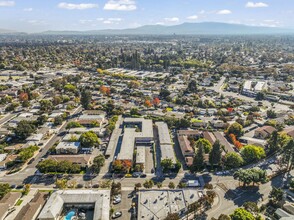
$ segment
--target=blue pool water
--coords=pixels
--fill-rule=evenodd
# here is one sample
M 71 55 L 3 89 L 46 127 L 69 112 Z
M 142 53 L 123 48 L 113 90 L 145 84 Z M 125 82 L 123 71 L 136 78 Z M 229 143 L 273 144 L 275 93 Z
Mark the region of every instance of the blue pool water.
M 64 219 L 65 220 L 71 220 L 72 217 L 75 216 L 76 212 L 75 211 L 71 211 L 69 212 L 68 212 Z

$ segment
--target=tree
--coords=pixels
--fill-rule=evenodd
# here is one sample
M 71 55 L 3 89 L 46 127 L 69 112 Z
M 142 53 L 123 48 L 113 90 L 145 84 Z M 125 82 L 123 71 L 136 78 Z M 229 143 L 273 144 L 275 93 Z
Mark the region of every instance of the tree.
M 218 220 L 231 220 L 231 217 L 227 215 L 223 214 L 221 214 L 218 218 Z
M 265 153 L 264 149 L 261 147 L 253 145 L 247 145 L 243 147 L 241 151 L 241 155 L 246 164 L 253 163 L 251 162 L 256 162 L 260 160 L 266 156 Z
M 212 149 L 209 155 L 209 162 L 211 165 L 211 166 L 215 165 L 219 165 L 221 161 L 221 152 L 222 154 L 221 147 L 218 139 L 214 144 L 213 143 Z
M 288 140 L 288 143 L 284 146 L 282 158 L 282 162 L 287 164 L 287 170 L 291 170 L 293 166 L 294 162 L 294 140 L 292 139 L 291 138 L 289 142 Z
M 82 127 L 82 125 L 78 122 L 72 121 L 68 123 L 66 127 L 66 129 L 68 129 Z
M 253 213 L 255 214 L 253 215 L 257 215 L 259 211 L 259 209 L 257 205 L 257 203 L 249 201 L 248 201 L 244 203 L 243 206 L 248 212 Z
M 153 180 L 146 180 L 143 184 L 144 187 L 148 189 L 152 188 L 154 185 L 154 184 Z
M 234 220 L 255 220 L 254 216 L 249 212 L 243 208 L 237 208 L 234 212 L 234 213 L 230 215 L 231 219 Z
M 140 183 L 136 183 L 134 188 L 136 192 L 137 190 L 138 192 L 138 188 L 139 190 L 142 186 L 142 184 Z
M 163 172 L 166 173 L 175 167 L 174 166 L 172 159 L 166 158 L 162 160 L 161 163 L 161 167 L 163 168 Z
M 168 215 L 166 216 L 167 217 L 163 219 L 165 220 L 179 220 L 180 218 L 178 213 L 168 213 Z
M 193 160 L 192 171 L 194 171 L 194 172 L 201 169 L 202 167 L 203 169 L 204 163 L 204 152 L 202 144 L 201 146 L 200 144 L 199 148 L 198 148 Z
M 269 153 L 273 153 L 277 151 L 280 147 L 279 142 L 279 136 L 277 131 L 275 131 L 277 130 L 273 131 L 268 141 L 268 151 Z
M 0 183 L 0 199 L 2 199 L 5 195 L 11 191 L 10 185 L 7 183 Z
M 102 166 L 103 167 L 105 163 L 105 157 L 101 154 L 97 156 L 96 156 L 93 161 L 93 163 L 91 167 L 91 170 L 95 173 L 99 173 Z
M 267 118 L 274 119 L 272 118 L 276 118 L 276 114 L 274 110 L 267 110 L 266 114 L 267 112 Z
M 171 94 L 169 90 L 162 88 L 160 91 L 160 95 L 159 93 L 160 97 L 166 98 Z
M 187 89 L 189 92 L 196 93 L 197 91 L 197 84 L 196 80 L 192 79 L 189 83 Z
M 62 124 L 63 122 L 63 117 L 61 116 L 56 116 L 54 119 L 54 126 L 58 126 Z
M 284 191 L 280 188 L 276 188 L 274 186 L 269 195 L 269 197 L 274 202 L 272 203 L 276 204 L 282 201 L 284 197 Z
M 240 169 L 233 174 L 234 179 L 237 179 L 241 182 L 243 182 L 243 186 L 249 185 L 249 184 L 253 182 L 253 186 L 256 183 L 264 182 L 266 179 L 266 171 L 264 170 L 253 168 L 249 169 Z
M 102 85 L 99 90 L 100 90 L 100 92 L 104 95 L 110 95 L 110 88 L 103 85 Z
M 29 98 L 28 93 L 22 92 L 21 94 L 20 92 L 19 99 L 19 100 L 23 102 L 24 101 L 28 101 Z
M 23 120 L 19 122 L 17 126 L 14 130 L 15 134 L 18 138 L 23 140 L 30 136 L 30 135 L 36 131 L 36 127 L 33 122 L 24 120 Z
M 227 153 L 224 158 L 224 165 L 228 168 L 235 168 L 239 167 L 243 164 L 244 160 L 243 159 L 238 153 L 234 152 L 229 152 L 231 153 Z
M 237 122 L 235 122 L 231 124 L 228 128 L 226 133 L 229 135 L 229 134 L 233 134 L 237 137 L 238 137 L 242 136 L 243 132 L 243 128 L 242 125 L 241 125 Z
M 37 126 L 40 126 L 47 122 L 48 118 L 46 115 L 41 115 L 37 118 L 36 122 Z
M 38 146 L 28 146 L 30 147 L 21 149 L 19 154 L 18 155 L 18 159 L 24 162 L 25 162 L 32 157 L 33 157 L 34 153 L 35 152 L 40 149 L 39 148 Z
M 174 189 L 175 188 L 175 184 L 172 182 L 171 181 L 168 185 L 168 186 L 170 189 Z
M 31 184 L 25 184 L 22 194 L 25 195 L 27 195 L 29 193 L 31 186 Z
M 49 100 L 41 100 L 40 103 L 40 110 L 44 112 L 48 112 L 52 110 L 53 109 L 53 105 L 51 101 Z
M 100 141 L 97 135 L 92 131 L 89 131 L 84 133 L 80 136 L 79 141 L 80 141 L 82 146 L 86 148 L 91 148 L 100 144 Z
M 82 106 L 83 106 L 84 109 L 88 109 L 90 108 L 90 104 L 92 99 L 92 95 L 90 91 L 86 90 L 82 90 L 81 93 L 81 97 L 80 101 Z
M 129 87 L 135 89 L 139 88 L 141 84 L 139 81 L 135 80 L 131 80 L 129 83 Z
M 75 88 L 77 87 L 71 84 L 67 84 L 64 86 L 64 90 L 67 92 L 75 92 L 77 88 Z
M 210 152 L 212 148 L 211 144 L 207 139 L 201 138 L 197 141 L 196 140 L 195 147 L 198 149 L 201 145 L 204 150 L 205 155 L 206 154 L 210 153 Z
M 258 101 L 264 100 L 265 96 L 264 92 L 259 92 L 256 94 L 256 98 L 254 98 Z
M 146 99 L 144 103 L 144 106 L 148 108 L 152 107 L 152 102 L 151 104 L 150 100 Z
M 67 180 L 65 179 L 57 179 L 55 185 L 56 183 L 56 187 L 60 189 L 65 189 L 67 186 Z
M 156 107 L 158 107 L 160 103 L 160 99 L 157 97 L 153 99 L 153 105 Z

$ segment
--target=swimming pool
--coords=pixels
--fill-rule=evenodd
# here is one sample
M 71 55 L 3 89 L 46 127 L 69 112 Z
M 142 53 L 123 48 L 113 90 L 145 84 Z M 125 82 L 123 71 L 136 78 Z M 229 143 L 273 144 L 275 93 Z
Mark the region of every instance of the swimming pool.
M 74 211 L 69 211 L 65 217 L 64 216 L 64 220 L 71 220 L 72 217 L 75 216 L 76 212 Z

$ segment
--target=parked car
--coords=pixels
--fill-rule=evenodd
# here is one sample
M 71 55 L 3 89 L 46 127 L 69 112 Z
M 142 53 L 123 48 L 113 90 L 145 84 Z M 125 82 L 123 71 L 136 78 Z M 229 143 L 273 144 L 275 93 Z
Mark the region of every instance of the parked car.
M 34 158 L 30 159 L 30 161 L 28 163 L 28 164 L 32 164 L 34 162 L 35 158 Z
M 141 173 L 140 178 L 146 178 L 148 176 L 146 174 L 142 174 Z
M 115 212 L 112 216 L 112 219 L 115 219 L 120 217 L 121 215 L 122 217 L 122 212 L 120 211 Z
M 141 175 L 137 173 L 133 173 L 132 176 L 132 177 L 136 178 L 140 176 Z
M 294 198 L 292 196 L 288 195 L 285 197 L 292 202 L 294 202 Z

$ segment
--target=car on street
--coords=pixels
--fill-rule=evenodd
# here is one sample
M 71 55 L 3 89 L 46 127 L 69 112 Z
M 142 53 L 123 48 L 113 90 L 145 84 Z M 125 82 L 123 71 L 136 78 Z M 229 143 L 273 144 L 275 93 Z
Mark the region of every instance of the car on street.
M 138 173 L 134 173 L 133 172 L 132 177 L 136 178 L 140 176 L 140 174 Z
M 114 195 L 113 204 L 116 205 L 114 204 L 119 204 L 121 201 L 121 195 L 116 195 L 115 197 Z
M 146 174 L 142 174 L 141 173 L 140 178 L 146 178 L 148 176 Z
M 114 219 L 118 218 L 122 216 L 122 212 L 120 211 L 118 211 L 114 213 L 113 212 L 112 219 Z
M 287 195 L 286 198 L 292 202 L 294 202 L 294 198 L 290 195 Z

